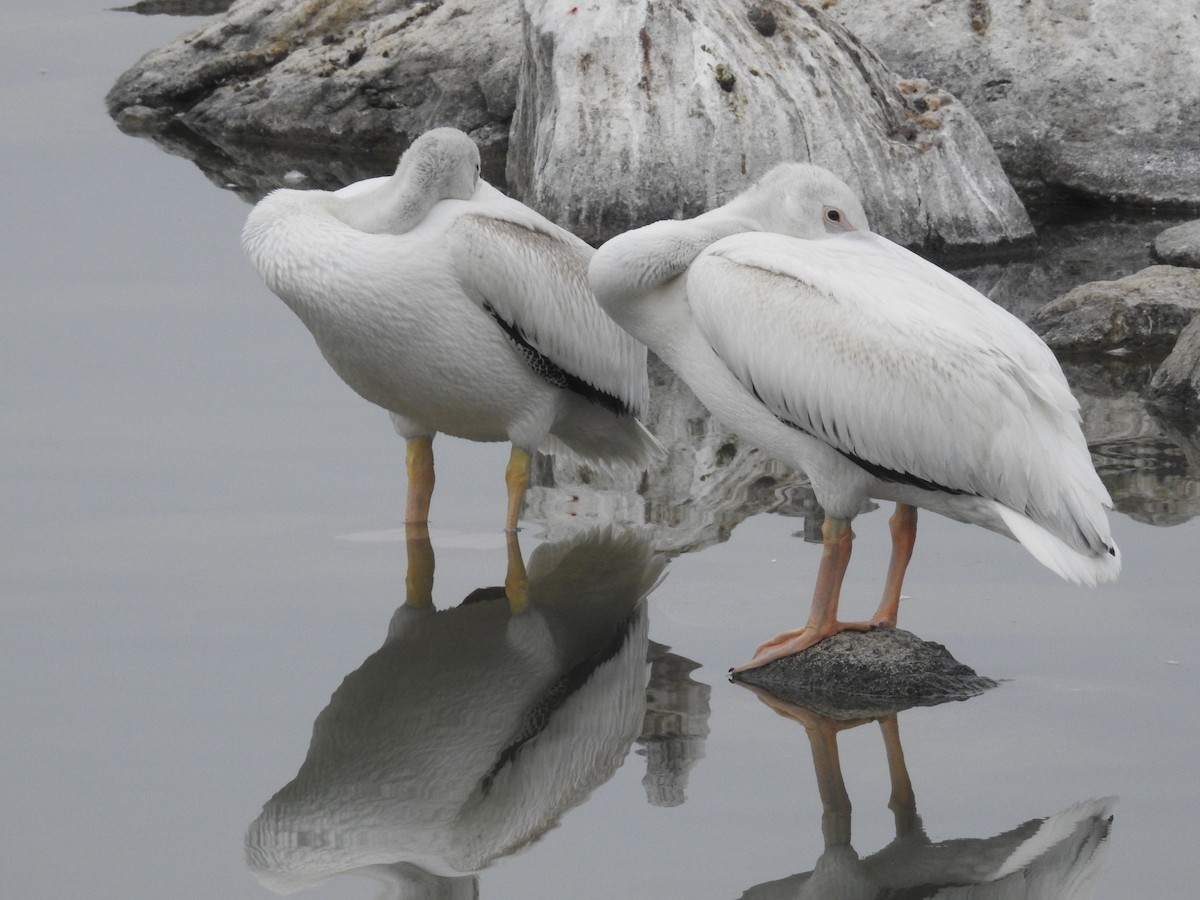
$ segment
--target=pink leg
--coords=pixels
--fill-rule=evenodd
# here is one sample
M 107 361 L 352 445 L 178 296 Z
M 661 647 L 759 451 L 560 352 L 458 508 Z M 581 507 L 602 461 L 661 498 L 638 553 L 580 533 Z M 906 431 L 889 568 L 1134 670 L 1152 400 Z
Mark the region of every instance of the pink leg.
M 917 508 L 906 504 L 898 503 L 892 516 L 889 521 L 892 539 L 892 553 L 881 603 L 875 615 L 871 621 L 872 625 L 880 627 L 895 627 L 905 573 L 913 552 L 916 538 Z
M 836 619 L 841 585 L 850 559 L 853 537 L 850 520 L 827 516 L 822 526 L 823 550 L 808 623 L 801 629 L 783 633 L 759 646 L 751 661 L 733 668 L 733 673 L 755 668 L 777 659 L 798 653 L 833 635 L 845 630 L 865 631 L 873 627 L 871 622 L 843 622 Z

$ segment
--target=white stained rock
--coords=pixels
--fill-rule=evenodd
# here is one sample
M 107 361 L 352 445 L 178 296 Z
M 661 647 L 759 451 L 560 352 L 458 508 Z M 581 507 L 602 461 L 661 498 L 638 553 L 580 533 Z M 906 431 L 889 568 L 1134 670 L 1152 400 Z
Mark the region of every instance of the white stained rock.
M 1152 3 L 1123 0 L 942 0 L 918 3 L 908 0 L 827 0 L 828 12 L 899 72 L 934 80 L 965 102 L 991 139 L 1012 180 L 1024 191 L 1065 191 L 1098 199 L 1145 204 L 1195 206 L 1200 200 L 1200 20 L 1196 0 L 1158 0 Z
M 690 216 L 724 202 L 781 160 L 809 161 L 830 168 L 859 192 L 875 230 L 905 245 L 944 247 L 996 244 L 1030 237 L 1031 225 L 985 136 L 961 102 L 921 80 L 901 80 L 840 26 L 805 4 L 629 0 L 568 3 L 525 0 L 525 56 L 510 141 L 507 176 L 515 195 L 592 242 L 655 219 Z

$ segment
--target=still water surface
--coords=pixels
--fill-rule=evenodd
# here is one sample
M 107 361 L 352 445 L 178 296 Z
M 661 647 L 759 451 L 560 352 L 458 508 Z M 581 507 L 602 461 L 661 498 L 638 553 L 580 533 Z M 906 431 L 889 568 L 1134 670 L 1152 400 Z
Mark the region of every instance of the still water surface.
M 1200 796 L 1197 592 L 1196 448 L 1161 431 L 1111 379 L 1084 399 L 1119 511 L 1113 519 L 1127 564 L 1120 583 L 1090 591 L 1059 582 L 1010 541 L 925 515 L 901 623 L 1004 684 L 973 701 L 900 713 L 894 731 L 869 722 L 836 736 L 853 820 L 823 819 L 819 788 L 831 789 L 827 731 L 798 711 L 779 711 L 723 675 L 759 641 L 803 617 L 820 549 L 803 541 L 805 494 L 785 479 L 731 486 L 690 510 L 683 494 L 652 530 L 595 534 L 586 525 L 647 518 L 644 500 L 613 495 L 572 507 L 580 527 L 564 525 L 571 485 L 544 488 L 521 544 L 547 600 L 539 617 L 513 625 L 496 599 L 458 606 L 475 589 L 503 583 L 508 553 L 501 533 L 505 448 L 441 439 L 430 548 L 402 540 L 403 452 L 384 415 L 353 397 L 322 363 L 302 327 L 260 284 L 237 247 L 246 205 L 185 162 L 115 130 L 101 100 L 118 72 L 192 23 L 109 12 L 78 0 L 16 1 L 0 12 L 0 112 L 2 116 L 0 357 L 3 521 L 0 651 L 0 897 L 262 898 L 315 881 L 303 897 L 439 896 L 616 898 L 869 897 L 905 876 L 903 865 L 867 859 L 902 835 L 902 845 L 1004 836 L 902 857 L 939 861 L 941 877 L 1035 835 L 1038 820 L 1070 810 L 1113 822 L 1076 835 L 1078 853 L 1026 876 L 1046 898 L 1066 894 L 1047 880 L 1074 860 L 1082 897 L 1194 897 Z M 863 515 L 845 603 L 853 612 L 873 610 L 886 565 L 885 511 Z M 657 572 L 640 549 L 638 533 L 671 551 L 665 579 L 639 612 L 629 604 Z M 887 808 L 901 746 L 920 824 Z M 432 613 L 405 583 L 411 549 L 418 572 L 436 555 Z M 419 876 L 401 860 L 435 873 L 480 869 L 464 878 Z M 528 709 L 553 684 L 556 702 Z M 1005 270 L 975 273 L 1003 283 Z

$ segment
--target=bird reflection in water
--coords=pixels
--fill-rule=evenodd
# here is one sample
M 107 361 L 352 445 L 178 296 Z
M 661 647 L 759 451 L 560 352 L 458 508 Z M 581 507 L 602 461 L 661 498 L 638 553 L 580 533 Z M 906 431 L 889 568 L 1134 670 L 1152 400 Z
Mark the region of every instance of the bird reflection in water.
M 758 686 L 744 685 L 776 712 L 803 725 L 809 740 L 822 808 L 822 833 L 825 849 L 811 872 L 757 885 L 744 893 L 741 900 L 796 900 L 809 897 L 824 900 L 880 900 L 903 897 L 985 900 L 1080 900 L 1092 896 L 1112 821 L 1113 798 L 1084 801 L 1048 818 L 1030 820 L 994 837 L 930 841 L 916 809 L 915 795 L 904 759 L 896 714 L 845 720 L 832 719 L 775 696 Z M 838 732 L 877 720 L 882 732 L 891 787 L 889 806 L 895 818 L 896 839 L 876 853 L 861 858 L 851 844 L 851 807 L 841 770 L 837 742 Z
M 309 751 L 295 779 L 271 798 L 247 832 L 247 863 L 264 886 L 289 893 L 342 873 L 367 875 L 384 884 L 386 898 L 478 897 L 477 873 L 499 858 L 534 842 L 615 773 L 644 729 L 649 678 L 646 597 L 660 579 L 665 563 L 640 534 L 603 529 L 537 548 L 528 559 L 528 605 L 515 610 L 500 587 L 479 589 L 457 606 L 436 610 L 432 597 L 434 555 L 426 525 L 409 527 L 405 603 L 394 613 L 384 645 L 347 677 L 315 721 Z M 510 574 L 520 549 L 510 534 Z

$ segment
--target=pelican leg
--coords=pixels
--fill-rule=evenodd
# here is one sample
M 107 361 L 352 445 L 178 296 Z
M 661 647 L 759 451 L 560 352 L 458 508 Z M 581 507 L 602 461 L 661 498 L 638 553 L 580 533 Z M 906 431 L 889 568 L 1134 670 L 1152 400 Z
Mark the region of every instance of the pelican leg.
M 892 542 L 892 552 L 881 603 L 875 615 L 871 620 L 871 624 L 878 627 L 895 627 L 905 573 L 913 552 L 916 538 L 917 508 L 903 503 L 897 503 L 895 511 L 889 520 Z
M 408 485 L 405 522 L 409 524 L 428 523 L 428 514 L 435 481 L 432 445 L 432 435 L 409 439 L 406 444 L 406 465 Z
M 834 720 L 775 696 L 765 689 L 752 684 L 742 684 L 757 695 L 761 701 L 781 716 L 794 720 L 805 728 L 810 745 L 819 794 L 823 806 L 822 829 L 826 847 L 851 844 L 851 802 L 846 789 L 840 764 L 837 737 L 840 732 L 866 723 L 871 719 Z
M 529 587 L 526 569 L 519 545 L 517 531 L 513 529 L 506 532 L 507 555 L 507 568 L 505 582 L 505 591 L 511 613 L 515 615 L 525 611 L 529 604 Z
M 508 501 L 505 531 L 516 532 L 525 494 L 529 484 L 531 459 L 530 454 L 514 445 L 511 452 L 505 475 Z
M 897 716 L 893 713 L 880 719 L 879 723 L 884 742 L 891 786 L 891 793 L 888 805 L 894 816 L 896 832 L 897 836 L 907 834 L 919 827 L 919 821 L 917 817 L 915 795 L 905 762 L 898 729 Z
M 405 605 L 415 609 L 433 609 L 432 591 L 434 578 L 435 559 L 429 536 L 427 523 L 406 523 L 406 540 L 407 566 L 405 582 Z
M 822 527 L 823 551 L 808 623 L 801 629 L 782 633 L 759 646 L 754 657 L 747 663 L 735 667 L 730 671 L 738 672 L 758 667 L 774 660 L 798 653 L 833 635 L 845 630 L 865 631 L 873 627 L 871 622 L 843 622 L 836 619 L 841 585 L 850 559 L 853 537 L 850 520 L 826 516 Z

